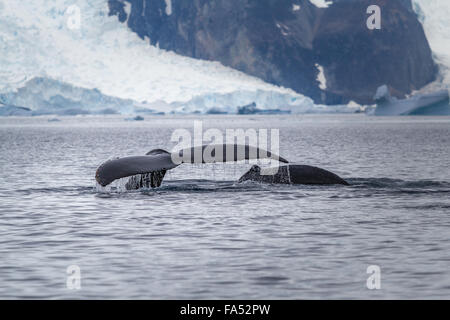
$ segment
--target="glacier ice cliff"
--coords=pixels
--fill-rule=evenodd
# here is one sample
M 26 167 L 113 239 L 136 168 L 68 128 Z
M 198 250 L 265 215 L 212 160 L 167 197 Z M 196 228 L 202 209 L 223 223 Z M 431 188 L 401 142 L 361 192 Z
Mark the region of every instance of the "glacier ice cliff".
M 20 107 L 12 105 L 7 105 L 0 103 L 0 116 L 29 116 L 33 115 L 31 109 L 23 107 Z
M 103 94 L 97 89 L 87 89 L 73 86 L 69 84 L 52 79 L 37 77 L 26 82 L 24 86 L 13 91 L 0 94 L 0 102 L 6 105 L 20 106 L 24 110 L 28 110 L 33 115 L 53 114 L 64 115 L 91 114 L 113 114 L 117 113 L 126 114 L 134 113 L 134 108 L 142 105 L 131 100 L 112 97 Z M 0 106 L 0 114 L 7 112 Z M 17 112 L 18 115 L 28 115 L 24 112 Z M 16 115 L 16 114 L 4 114 L 7 115 Z
M 163 101 L 145 102 L 141 103 L 130 99 L 123 99 L 106 95 L 97 89 L 90 89 L 78 87 L 53 79 L 37 77 L 26 82 L 24 86 L 5 93 L 0 93 L 0 116 L 55 115 L 102 114 L 165 114 L 169 113 L 182 114 L 199 113 L 203 114 L 212 113 L 218 113 L 237 114 L 240 106 L 253 104 L 259 112 L 277 110 L 281 113 L 318 113 L 355 112 L 359 110 L 360 106 L 342 105 L 334 106 L 316 105 L 308 98 L 301 95 L 259 90 L 254 91 L 238 90 L 228 93 L 209 93 L 196 96 L 186 101 L 177 101 L 169 103 Z
M 210 94 L 198 96 L 186 102 L 177 102 L 170 104 L 175 113 L 213 113 L 240 114 L 239 110 L 244 106 L 254 105 L 255 113 L 264 113 L 265 110 L 270 113 L 290 113 L 295 114 L 318 113 L 351 113 L 360 112 L 361 106 L 357 105 L 317 105 L 310 99 L 301 95 L 296 96 L 275 92 L 258 90 L 256 91 L 238 91 L 226 94 Z

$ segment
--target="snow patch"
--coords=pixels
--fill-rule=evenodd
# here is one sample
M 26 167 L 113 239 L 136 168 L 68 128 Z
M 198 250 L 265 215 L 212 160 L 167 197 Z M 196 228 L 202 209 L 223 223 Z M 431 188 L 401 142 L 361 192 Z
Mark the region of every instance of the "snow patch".
M 125 22 L 124 22 L 127 26 L 129 18 L 131 13 L 132 5 L 130 2 L 124 2 L 124 10 L 126 14 L 127 18 Z
M 319 72 L 319 73 L 316 79 L 319 83 L 319 87 L 321 90 L 325 90 L 327 89 L 326 78 L 324 72 L 324 70 L 322 66 L 316 63 L 315 65 Z
M 278 23 L 276 23 L 277 28 L 280 29 L 281 34 L 284 36 L 288 36 L 289 34 L 289 28 L 286 26 L 282 24 Z
M 166 6 L 166 10 L 165 8 L 166 15 L 170 16 L 172 13 L 172 5 L 171 0 L 165 0 Z
M 333 3 L 332 1 L 320 0 L 308 0 L 317 7 L 320 8 L 327 8 Z

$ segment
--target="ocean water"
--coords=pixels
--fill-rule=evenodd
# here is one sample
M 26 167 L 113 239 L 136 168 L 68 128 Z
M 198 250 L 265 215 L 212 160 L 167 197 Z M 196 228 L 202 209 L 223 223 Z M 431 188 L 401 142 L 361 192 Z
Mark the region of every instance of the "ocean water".
M 0 298 L 35 298 L 64 299 L 98 298 L 202 299 L 206 298 L 245 299 L 331 299 L 450 298 L 450 117 L 368 117 L 364 115 L 275 116 L 165 116 L 145 117 L 145 121 L 124 121 L 124 117 L 61 117 L 59 121 L 49 121 L 48 117 L 24 118 L 0 118 Z M 172 148 L 171 136 L 175 129 L 184 128 L 192 130 L 194 120 L 202 120 L 204 128 L 280 129 L 280 154 L 293 162 L 318 166 L 335 172 L 350 182 L 351 186 L 293 186 L 235 182 L 252 165 L 183 165 L 169 172 L 160 189 L 124 192 L 114 188 L 108 193 L 96 189 L 94 176 L 96 168 L 104 161 L 113 157 L 144 154 L 154 148 Z M 80 270 L 81 289 L 74 290 L 67 286 L 67 267 L 77 265 Z M 369 290 L 367 267 L 377 265 L 381 272 L 380 290 Z

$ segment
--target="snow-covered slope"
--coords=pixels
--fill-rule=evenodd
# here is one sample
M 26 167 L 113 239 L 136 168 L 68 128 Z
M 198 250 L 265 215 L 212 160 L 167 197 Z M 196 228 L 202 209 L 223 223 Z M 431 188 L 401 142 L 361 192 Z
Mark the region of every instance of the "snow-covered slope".
M 430 44 L 436 62 L 439 66 L 443 84 L 448 87 L 450 86 L 450 0 L 413 0 L 414 4 L 414 8 L 419 17 L 420 20 L 423 24 L 426 36 Z
M 103 95 L 142 102 L 164 101 L 169 104 L 182 101 L 190 101 L 195 97 L 204 96 L 208 98 L 215 95 L 231 95 L 236 100 L 243 96 L 242 92 L 264 92 L 267 97 L 273 93 L 287 97 L 295 102 L 292 107 L 298 106 L 300 101 L 308 107 L 313 107 L 313 101 L 290 90 L 274 86 L 217 63 L 197 60 L 180 56 L 149 45 L 148 40 L 142 40 L 114 17 L 108 17 L 107 0 L 47 0 L 20 1 L 0 0 L 0 93 L 9 92 L 10 96 L 34 77 L 42 77 L 69 84 L 75 87 L 100 90 Z M 235 101 L 239 106 L 246 102 Z

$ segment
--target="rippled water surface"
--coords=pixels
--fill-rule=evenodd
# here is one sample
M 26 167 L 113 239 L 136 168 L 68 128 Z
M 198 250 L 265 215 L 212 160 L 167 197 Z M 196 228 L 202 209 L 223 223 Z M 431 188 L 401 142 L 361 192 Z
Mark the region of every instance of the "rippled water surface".
M 237 298 L 285 298 L 289 299 L 312 298 L 450 298 L 450 118 L 378 118 L 361 115 L 339 116 L 264 116 L 146 117 L 145 121 L 131 122 L 119 117 L 62 117 L 59 122 L 49 122 L 47 118 L 0 118 L 0 298 Z M 97 192 L 94 176 L 97 165 L 112 157 L 143 154 L 154 148 L 170 149 L 175 143 L 170 141 L 173 130 L 181 128 L 192 130 L 194 119 L 202 119 L 204 128 L 278 128 L 280 132 L 280 154 L 293 162 L 319 166 L 337 173 L 350 182 L 352 186 L 293 186 L 235 182 L 250 165 L 181 166 L 168 173 L 160 189 L 128 192 Z M 81 268 L 81 291 L 66 289 L 67 269 L 72 264 Z M 381 290 L 367 290 L 367 268 L 370 264 L 381 267 Z

